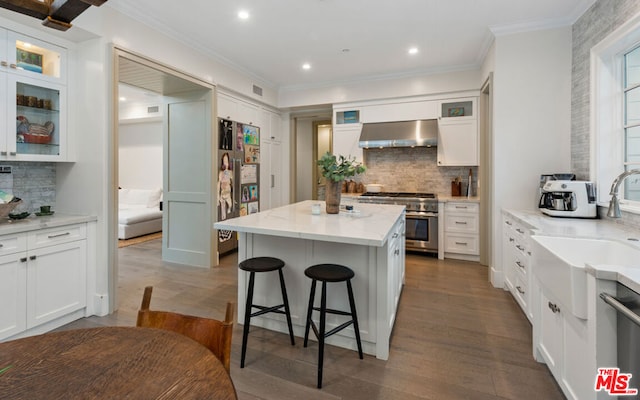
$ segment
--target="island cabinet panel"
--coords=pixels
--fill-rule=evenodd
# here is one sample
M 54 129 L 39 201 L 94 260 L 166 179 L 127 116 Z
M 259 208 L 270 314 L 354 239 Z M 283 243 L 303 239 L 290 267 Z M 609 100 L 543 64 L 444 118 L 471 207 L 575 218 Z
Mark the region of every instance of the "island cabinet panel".
M 304 274 L 305 269 L 315 264 L 332 263 L 346 266 L 354 270 L 355 276 L 352 281 L 363 351 L 380 359 L 387 359 L 389 355 L 389 342 L 404 281 L 404 220 L 403 206 L 378 206 L 361 205 L 360 215 L 350 216 L 345 214 L 312 216 L 310 210 L 311 202 L 303 202 L 217 223 L 214 228 L 231 228 L 239 232 L 239 244 L 238 261 L 260 256 L 274 256 L 286 262 L 283 270 L 289 301 L 294 332 L 296 336 L 303 337 L 311 282 Z M 277 272 L 256 274 L 254 290 L 254 303 L 268 306 L 282 303 Z M 346 283 L 327 283 L 327 307 L 348 311 L 349 305 Z M 250 324 L 281 332 L 288 332 L 285 316 L 271 313 L 252 319 Z M 238 322 L 243 324 L 249 275 L 246 271 L 238 270 Z M 326 343 L 355 350 L 357 346 L 352 326 L 328 337 Z M 345 316 L 327 315 L 327 331 L 348 320 Z M 321 303 L 319 286 L 316 291 L 316 307 Z M 373 220 L 374 213 L 379 217 Z

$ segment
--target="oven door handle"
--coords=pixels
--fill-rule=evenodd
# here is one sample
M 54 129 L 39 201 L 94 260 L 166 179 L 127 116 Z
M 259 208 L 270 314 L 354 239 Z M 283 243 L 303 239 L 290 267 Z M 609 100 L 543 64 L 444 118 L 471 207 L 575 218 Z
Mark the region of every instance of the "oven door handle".
M 435 213 L 425 213 L 419 214 L 411 213 L 407 213 L 405 217 L 408 219 L 410 218 L 415 219 L 422 219 L 437 218 L 438 215 Z
M 608 304 L 621 313 L 629 319 L 636 325 L 640 326 L 640 317 L 628 308 L 622 304 L 619 300 L 612 296 L 606 293 L 602 292 L 599 296 L 604 302 Z

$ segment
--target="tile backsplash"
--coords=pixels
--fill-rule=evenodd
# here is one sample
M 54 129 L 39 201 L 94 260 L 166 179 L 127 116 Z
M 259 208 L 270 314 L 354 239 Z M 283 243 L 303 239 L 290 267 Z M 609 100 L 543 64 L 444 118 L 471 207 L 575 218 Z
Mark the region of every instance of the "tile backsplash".
M 405 147 L 402 148 L 364 149 L 364 160 L 367 170 L 359 180 L 365 183 L 378 183 L 384 185 L 384 191 L 431 192 L 443 196 L 451 196 L 451 183 L 457 176 L 462 178 L 462 189 L 465 194 L 469 171 L 472 170 L 472 194 L 477 195 L 477 187 L 478 167 L 437 167 L 437 148 L 417 147 L 413 148 Z
M 37 162 L 0 162 L 1 166 L 10 166 L 12 170 L 13 190 L 13 195 L 22 199 L 23 203 L 13 210 L 19 212 L 23 211 L 34 212 L 39 211 L 40 205 L 51 205 L 53 211 L 55 208 L 56 186 L 56 168 L 55 163 Z M 8 178 L 3 181 L 7 182 Z

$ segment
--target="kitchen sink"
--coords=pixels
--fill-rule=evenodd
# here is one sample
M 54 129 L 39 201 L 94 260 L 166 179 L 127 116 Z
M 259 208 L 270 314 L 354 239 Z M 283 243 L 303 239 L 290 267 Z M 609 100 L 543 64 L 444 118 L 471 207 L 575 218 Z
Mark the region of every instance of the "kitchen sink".
M 547 236 L 539 236 L 533 235 L 532 240 L 533 271 L 545 288 L 575 316 L 583 319 L 587 319 L 587 303 L 586 264 L 595 265 L 601 264 L 640 267 L 640 250 L 628 244 L 613 240 Z

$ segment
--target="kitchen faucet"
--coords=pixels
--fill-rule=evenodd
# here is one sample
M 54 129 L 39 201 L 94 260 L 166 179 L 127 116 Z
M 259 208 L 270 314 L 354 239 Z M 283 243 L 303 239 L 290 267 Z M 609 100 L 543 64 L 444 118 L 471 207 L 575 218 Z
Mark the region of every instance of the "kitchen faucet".
M 607 214 L 608 217 L 613 218 L 620 218 L 621 214 L 619 206 L 619 201 L 617 197 L 618 192 L 618 188 L 624 179 L 631 175 L 637 174 L 640 175 L 640 169 L 635 169 L 633 170 L 625 171 L 614 179 L 611 187 L 610 194 L 612 196 Z

